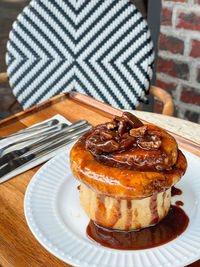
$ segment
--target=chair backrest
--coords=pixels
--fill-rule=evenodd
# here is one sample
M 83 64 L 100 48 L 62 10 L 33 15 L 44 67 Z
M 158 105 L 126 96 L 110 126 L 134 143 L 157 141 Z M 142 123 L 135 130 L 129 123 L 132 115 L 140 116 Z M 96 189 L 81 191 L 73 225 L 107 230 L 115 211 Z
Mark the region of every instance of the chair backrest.
M 25 109 L 66 91 L 77 91 L 88 95 L 121 109 L 134 109 L 145 97 L 148 93 L 150 80 L 152 76 L 152 67 L 154 59 L 153 46 L 147 24 L 141 14 L 129 0 L 76 0 L 32 0 L 29 4 L 17 18 L 9 35 L 6 58 L 9 81 L 15 96 Z

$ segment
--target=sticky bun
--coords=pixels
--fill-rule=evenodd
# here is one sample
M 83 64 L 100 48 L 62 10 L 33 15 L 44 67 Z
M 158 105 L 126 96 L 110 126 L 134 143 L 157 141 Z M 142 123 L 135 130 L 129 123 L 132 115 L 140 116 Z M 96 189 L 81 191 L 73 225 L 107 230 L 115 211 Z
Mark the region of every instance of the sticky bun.
M 96 126 L 81 137 L 72 148 L 70 155 L 71 168 L 75 178 L 79 180 L 81 184 L 80 189 L 80 199 L 82 207 L 90 218 L 99 225 L 109 229 L 128 230 L 140 229 L 157 223 L 169 212 L 171 197 L 171 188 L 182 176 L 185 172 L 187 165 L 186 159 L 182 153 L 178 148 L 175 139 L 164 130 L 156 126 L 148 124 L 143 124 L 140 120 L 130 113 L 124 112 L 121 118 L 117 116 L 110 122 Z

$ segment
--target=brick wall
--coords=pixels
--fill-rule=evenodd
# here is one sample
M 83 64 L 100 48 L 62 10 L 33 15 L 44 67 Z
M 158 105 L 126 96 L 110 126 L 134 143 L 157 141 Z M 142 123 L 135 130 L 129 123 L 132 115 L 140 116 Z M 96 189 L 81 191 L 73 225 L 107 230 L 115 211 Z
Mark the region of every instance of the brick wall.
M 159 47 L 157 66 L 157 78 L 156 85 L 166 89 L 173 97 L 175 105 L 175 116 L 195 122 L 200 122 L 200 0 L 162 0 L 161 24 L 159 42 L 158 49 Z M 160 104 L 157 102 L 155 106 L 155 111 L 160 113 Z

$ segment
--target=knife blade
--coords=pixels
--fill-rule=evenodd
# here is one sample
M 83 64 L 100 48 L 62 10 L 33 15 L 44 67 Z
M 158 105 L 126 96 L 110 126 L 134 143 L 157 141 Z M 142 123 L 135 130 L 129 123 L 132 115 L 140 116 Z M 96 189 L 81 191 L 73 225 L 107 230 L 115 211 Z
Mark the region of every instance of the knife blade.
M 81 129 L 88 126 L 88 122 L 86 120 L 82 120 L 67 126 L 60 128 L 60 131 L 53 134 L 49 137 L 46 136 L 38 141 L 32 143 L 20 149 L 12 151 L 8 153 L 7 153 L 0 158 L 0 167 L 2 166 L 9 161 L 15 158 L 23 155 L 26 154 L 26 153 L 36 149 L 41 146 L 48 144 L 50 142 L 54 143 L 56 141 L 61 138 L 68 133 L 68 135 L 74 131 Z
M 58 141 L 53 144 L 49 145 L 49 142 L 47 146 L 38 149 L 37 152 L 29 154 L 29 155 L 22 157 L 16 158 L 12 160 L 11 160 L 4 166 L 0 169 L 0 183 L 4 182 L 4 176 L 25 165 L 35 160 L 64 146 L 65 146 L 71 142 L 78 138 L 85 132 L 92 128 L 92 126 L 90 125 L 88 126 L 83 128 L 76 131 L 76 133 L 74 132 L 70 133 L 70 135 L 68 134 L 61 139 L 57 140 Z
M 14 137 L 22 135 L 28 133 L 30 134 L 31 133 L 37 132 L 41 130 L 46 129 L 55 125 L 59 124 L 59 120 L 55 119 L 51 120 L 50 120 L 46 122 L 38 124 L 34 126 L 29 127 L 25 129 L 19 131 L 0 138 L 0 140 L 9 139 L 10 137 Z
M 50 127 L 42 132 L 35 132 L 33 135 L 25 137 L 26 138 L 20 139 L 5 146 L 0 148 L 0 159 L 2 155 L 7 149 L 25 142 L 36 139 L 40 139 L 41 137 L 45 137 L 50 134 L 52 133 L 52 134 L 56 133 L 60 131 L 69 125 L 65 124 L 67 123 L 62 123 L 55 126 L 51 127 Z

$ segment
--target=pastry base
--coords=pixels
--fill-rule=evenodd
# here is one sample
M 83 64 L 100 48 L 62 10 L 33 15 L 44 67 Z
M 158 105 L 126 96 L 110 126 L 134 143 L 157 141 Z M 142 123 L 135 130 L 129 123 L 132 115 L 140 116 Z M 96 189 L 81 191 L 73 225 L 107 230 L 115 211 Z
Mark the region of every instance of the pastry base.
M 82 183 L 80 187 L 80 201 L 83 208 L 88 216 L 99 225 L 109 229 L 126 230 L 134 230 L 144 228 L 157 223 L 168 213 L 170 207 L 171 197 L 171 188 L 163 192 L 141 199 L 127 200 L 104 196 L 97 193 Z

